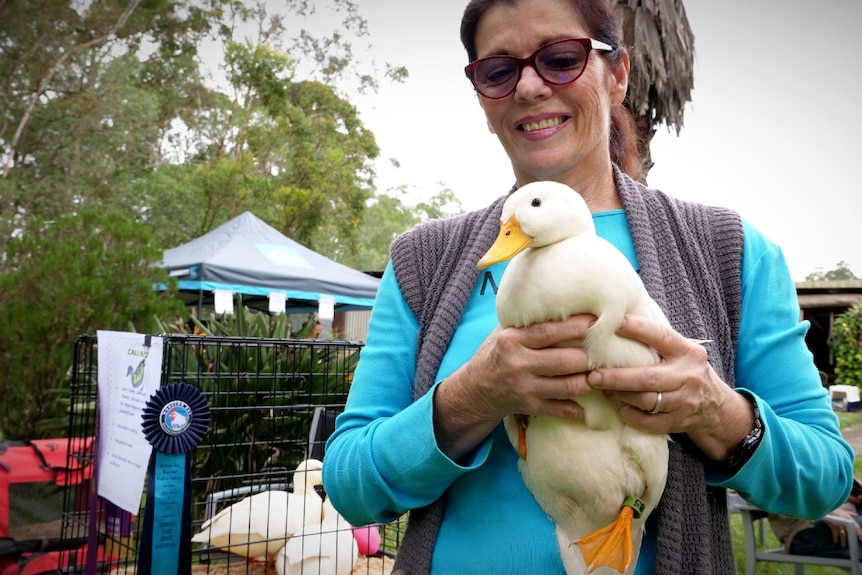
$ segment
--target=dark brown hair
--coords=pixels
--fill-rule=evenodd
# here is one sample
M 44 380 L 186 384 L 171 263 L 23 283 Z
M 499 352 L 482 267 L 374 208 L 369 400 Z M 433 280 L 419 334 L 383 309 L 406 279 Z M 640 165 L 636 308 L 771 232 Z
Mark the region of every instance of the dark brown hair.
M 623 45 L 621 34 L 615 15 L 613 0 L 568 0 L 572 7 L 580 14 L 583 19 L 591 38 L 601 41 L 617 48 L 612 52 L 596 52 L 606 59 L 615 69 L 622 64 L 623 55 L 628 49 Z M 637 130 L 631 112 L 621 104 L 616 104 L 611 108 L 610 151 L 611 160 L 632 178 L 639 181 L 643 180 L 642 165 L 638 148 Z M 471 0 L 466 7 L 462 17 L 460 32 L 461 41 L 467 53 L 469 63 L 477 59 L 477 51 L 475 43 L 476 32 L 481 19 L 488 10 L 498 5 L 515 6 L 522 0 Z

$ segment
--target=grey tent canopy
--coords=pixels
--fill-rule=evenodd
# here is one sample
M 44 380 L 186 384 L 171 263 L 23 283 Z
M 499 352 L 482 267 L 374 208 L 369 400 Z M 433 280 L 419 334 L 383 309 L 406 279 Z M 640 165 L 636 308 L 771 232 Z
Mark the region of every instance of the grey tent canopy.
M 371 308 L 380 282 L 378 278 L 335 262 L 288 238 L 249 212 L 240 215 L 197 239 L 164 252 L 162 266 L 168 269 L 170 277 L 177 278 L 181 298 L 190 303 L 212 302 L 214 290 L 227 290 L 243 295 L 243 303 L 247 305 L 266 300 L 271 292 L 285 292 L 289 312 L 315 311 L 322 296 L 332 297 L 337 311 Z

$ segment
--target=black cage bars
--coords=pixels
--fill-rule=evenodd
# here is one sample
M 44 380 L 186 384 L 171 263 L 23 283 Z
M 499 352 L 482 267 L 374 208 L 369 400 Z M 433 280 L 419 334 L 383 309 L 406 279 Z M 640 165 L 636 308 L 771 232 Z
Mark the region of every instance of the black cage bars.
M 191 452 L 192 533 L 197 533 L 208 518 L 249 496 L 267 490 L 292 491 L 293 472 L 299 462 L 309 457 L 322 458 L 322 449 L 337 414 L 343 410 L 362 342 L 165 335 L 161 386 L 182 382 L 198 388 L 208 400 L 210 415 L 209 429 L 200 444 Z M 138 514 L 131 517 L 93 493 L 94 441 L 79 441 L 97 436 L 97 337 L 81 335 L 75 346 L 70 398 L 69 459 L 79 476 L 70 478 L 63 502 L 62 538 L 68 548 L 61 552 L 61 573 L 85 573 L 85 565 L 98 565 L 96 573 L 134 573 L 141 553 L 140 543 L 145 493 Z M 194 573 L 265 573 L 265 565 L 202 544 L 194 544 L 192 564 Z M 402 521 L 381 527 L 381 552 L 354 573 L 385 573 L 400 542 L 403 530 Z

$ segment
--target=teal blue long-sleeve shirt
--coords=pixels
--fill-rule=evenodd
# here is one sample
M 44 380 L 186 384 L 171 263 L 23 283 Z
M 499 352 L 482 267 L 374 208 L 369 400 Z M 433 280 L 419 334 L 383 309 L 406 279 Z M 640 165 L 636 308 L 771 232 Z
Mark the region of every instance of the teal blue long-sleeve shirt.
M 400 291 L 390 265 L 384 273 L 370 321 L 368 337 L 358 364 L 347 404 L 328 443 L 324 466 L 324 484 L 336 508 L 354 525 L 391 522 L 410 509 L 428 505 L 445 494 L 446 506 L 432 561 L 433 573 L 563 573 L 553 524 L 526 489 L 517 470 L 517 456 L 501 425 L 466 457 L 455 463 L 439 450 L 434 437 L 432 391 L 414 402 L 412 397 L 419 324 Z M 752 458 L 734 477 L 708 475 L 710 484 L 735 489 L 751 502 L 781 514 L 812 518 L 824 515 L 845 501 L 852 477 L 853 451 L 840 435 L 838 422 L 805 342 L 807 322 L 800 322 L 795 288 L 781 250 L 751 225 L 745 222 L 742 270 L 742 304 L 735 373 L 736 386 L 755 395 L 765 427 L 765 437 Z M 494 287 L 482 273 L 434 380 L 440 382 L 466 362 L 497 325 Z M 634 245 L 623 210 L 594 214 L 597 232 L 617 246 L 637 269 Z M 649 525 L 638 563 L 637 575 L 652 575 L 656 532 Z M 498 284 L 506 262 L 489 267 L 490 278 Z

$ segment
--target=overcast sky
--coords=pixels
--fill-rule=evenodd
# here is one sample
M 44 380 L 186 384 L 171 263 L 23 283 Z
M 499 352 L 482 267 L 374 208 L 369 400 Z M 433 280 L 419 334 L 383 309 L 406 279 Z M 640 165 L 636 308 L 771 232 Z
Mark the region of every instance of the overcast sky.
M 813 271 L 833 269 L 838 261 L 846 261 L 857 276 L 862 276 L 862 187 L 854 171 L 862 162 L 860 153 L 862 80 L 857 29 L 862 22 L 862 0 L 824 0 L 802 3 L 779 0 L 686 0 L 685 5 L 696 40 L 695 88 L 680 137 L 661 128 L 652 145 L 655 166 L 649 176 L 650 185 L 680 198 L 735 208 L 783 248 L 795 281 Z M 467 210 L 482 207 L 507 190 L 513 180 L 510 164 L 495 137 L 488 132 L 484 118 L 462 69 L 467 62 L 457 34 L 464 1 L 400 2 L 393 0 L 358 0 L 361 12 L 368 20 L 375 59 L 408 67 L 411 76 L 405 85 L 384 84 L 376 96 L 357 100 L 365 125 L 373 131 L 382 150 L 377 170 L 380 190 L 405 184 L 424 200 L 445 186 L 454 190 Z M 397 158 L 401 168 L 394 168 L 388 158 Z

